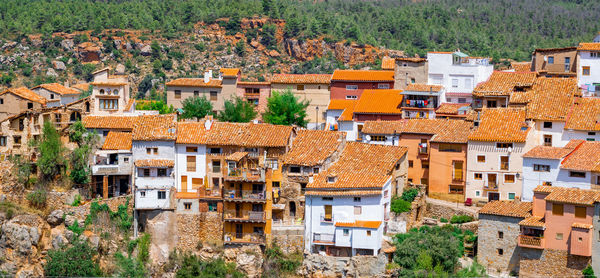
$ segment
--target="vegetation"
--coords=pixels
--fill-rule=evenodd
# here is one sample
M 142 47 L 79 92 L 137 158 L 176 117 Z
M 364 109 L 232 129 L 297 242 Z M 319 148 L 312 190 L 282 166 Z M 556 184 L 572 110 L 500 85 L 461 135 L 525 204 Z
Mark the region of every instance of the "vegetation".
M 175 113 L 175 108 L 171 105 L 167 105 L 165 101 L 160 100 L 158 101 L 140 101 L 136 102 L 136 110 L 155 110 L 159 111 L 159 114 L 168 114 Z
M 58 250 L 49 250 L 47 263 L 44 268 L 45 276 L 52 277 L 98 277 L 103 275 L 96 257 L 97 252 L 85 241 L 75 240 L 71 247 Z
M 220 121 L 233 122 L 249 122 L 255 118 L 256 118 L 257 114 L 252 104 L 239 97 L 235 97 L 231 100 L 226 100 L 224 104 L 224 110 L 219 113 L 217 117 Z
M 297 125 L 305 128 L 308 122 L 306 118 L 307 116 L 306 109 L 310 103 L 306 100 L 302 101 L 288 89 L 282 92 L 276 91 L 272 91 L 272 96 L 268 98 L 266 110 L 263 115 L 263 121 L 267 123 L 281 125 Z
M 98 202 L 92 202 L 90 206 L 90 212 L 87 216 L 85 220 L 85 226 L 92 224 L 98 217 L 98 213 L 108 213 L 111 220 L 116 221 L 116 225 L 123 231 L 128 231 L 133 224 L 133 216 L 129 215 L 127 209 L 129 205 L 129 199 L 125 202 L 127 203 L 119 205 L 116 212 L 111 211 L 106 203 L 100 205 Z
M 55 128 L 50 121 L 45 121 L 43 129 L 42 139 L 39 145 L 39 150 L 40 154 L 37 162 L 37 166 L 40 171 L 42 179 L 45 181 L 50 181 L 63 172 L 66 162 L 64 154 L 65 149 L 60 139 L 60 136 Z
M 43 188 L 38 188 L 31 192 L 26 195 L 26 199 L 30 202 L 33 207 L 38 208 L 42 208 L 45 206 L 47 198 L 47 193 L 45 189 Z
M 91 180 L 91 169 L 89 165 L 89 161 L 91 157 L 92 152 L 99 140 L 98 136 L 94 133 L 88 132 L 83 123 L 79 120 L 72 125 L 69 130 L 69 138 L 71 142 L 77 143 L 78 147 L 71 152 L 70 159 L 70 164 L 71 166 L 69 176 L 74 184 L 88 184 Z
M 414 188 L 410 188 L 410 189 L 404 191 L 402 195 L 400 197 L 396 196 L 393 197 L 391 202 L 391 206 L 390 208 L 392 212 L 397 213 L 407 212 L 411 210 L 412 206 L 411 204 L 419 193 L 418 189 Z
M 583 274 L 585 278 L 596 278 L 596 277 L 594 273 L 593 268 L 589 265 L 584 269 L 582 270 L 582 274 Z
M 236 270 L 236 267 L 234 263 L 226 263 L 222 259 L 218 259 L 210 261 L 204 261 L 196 256 L 187 254 L 189 255 L 183 255 L 181 264 L 181 268 L 177 271 L 176 276 L 178 278 L 189 278 L 196 277 L 215 278 L 226 277 L 237 278 L 244 277 L 244 274 Z
M 204 96 L 200 97 L 194 97 L 188 98 L 183 101 L 183 108 L 184 112 L 180 115 L 182 119 L 194 119 L 198 120 L 203 118 L 207 115 L 212 115 L 213 107 L 211 102 Z
M 302 263 L 303 254 L 299 253 L 296 253 L 288 255 L 285 255 L 279 246 L 275 242 L 272 247 L 265 250 L 265 254 L 264 269 L 263 277 L 283 277 L 287 274 L 291 274 L 295 273 L 298 268 Z
M 11 169 L 12 173 L 17 178 L 17 182 L 22 185 L 26 187 L 30 187 L 33 183 L 30 181 L 35 181 L 35 179 L 32 179 L 33 163 L 29 160 L 20 155 L 13 155 L 8 158 L 14 165 Z
M 468 215 L 455 215 L 450 219 L 450 223 L 455 224 L 460 224 L 469 222 L 473 221 L 473 217 L 472 217 Z

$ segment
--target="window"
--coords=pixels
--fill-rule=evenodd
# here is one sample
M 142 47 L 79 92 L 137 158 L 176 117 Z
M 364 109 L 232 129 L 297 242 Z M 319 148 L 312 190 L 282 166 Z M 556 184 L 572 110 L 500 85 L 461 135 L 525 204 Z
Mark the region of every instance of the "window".
M 349 100 L 353 100 L 359 98 L 357 96 L 353 95 L 347 95 L 345 98 Z
M 212 178 L 213 187 L 219 187 L 220 185 L 220 178 Z
M 580 206 L 576 206 L 575 209 L 575 217 L 578 218 L 586 218 L 586 207 Z
M 586 173 L 584 172 L 574 171 L 570 171 L 569 174 L 570 177 L 580 178 L 584 178 L 586 177 Z
M 217 210 L 217 202 L 208 202 L 208 211 L 212 212 L 216 212 Z
M 327 177 L 327 182 L 330 183 L 334 183 L 336 181 L 336 177 L 332 176 L 328 176 L 330 177 Z
M 507 195 L 508 199 L 511 200 L 515 200 L 515 195 L 517 194 L 513 192 L 509 192 Z
M 212 164 L 213 173 L 220 173 L 221 171 L 221 164 L 219 160 L 214 160 L 213 159 Z
M 318 167 L 314 167 L 313 170 L 313 174 L 318 174 L 319 172 L 319 168 Z
M 145 198 L 146 194 L 146 192 L 144 191 L 140 191 L 140 196 L 141 198 Z
M 119 93 L 120 92 L 116 89 L 114 90 L 113 91 L 113 95 L 118 95 Z
M 186 147 L 186 152 L 195 153 L 197 153 L 198 149 L 197 147 Z
M 195 97 L 199 97 L 199 91 L 193 91 L 193 96 Z
M 544 122 L 543 125 L 544 128 L 552 128 L 552 122 Z
M 552 135 L 545 135 L 543 136 L 544 142 L 544 146 L 552 146 Z
M 474 173 L 474 179 L 477 180 L 482 180 L 482 173 Z
M 548 60 L 547 58 L 548 62 L 548 64 L 554 64 L 554 57 L 552 56 L 548 56 Z
M 54 99 L 55 95 L 54 94 L 50 94 L 50 99 Z
M 390 191 L 386 190 L 384 192 L 384 198 L 387 198 L 389 196 L 389 192 Z
M 498 231 L 498 237 L 499 239 L 503 239 L 504 234 L 503 231 Z
M 290 173 L 301 173 L 301 167 L 299 166 L 290 166 Z
M 163 177 L 167 176 L 167 169 L 163 168 L 159 168 L 158 170 L 157 168 L 157 176 L 159 177 Z
M 416 79 L 415 78 L 411 78 L 411 82 L 412 84 L 416 83 Z
M 7 144 L 7 137 L 5 136 L 0 136 L 0 146 L 6 146 Z
M 196 156 L 187 156 L 187 171 L 190 172 L 195 172 L 196 170 Z
M 117 110 L 118 108 L 118 99 L 100 99 L 99 101 L 100 107 L 100 109 L 105 110 Z
M 210 100 L 213 101 L 217 101 L 218 97 L 218 92 L 216 91 L 210 91 Z
M 386 141 L 386 136 L 378 135 L 371 135 L 370 138 L 371 136 L 371 141 L 383 142 Z
M 496 143 L 496 148 L 512 148 L 513 146 L 513 144 L 511 143 Z
M 361 197 L 354 197 L 353 200 L 355 202 L 361 202 Z
M 598 53 L 594 52 L 591 52 L 590 54 L 590 58 L 591 57 L 593 58 L 598 57 Z
M 345 236 L 349 236 L 349 229 L 343 229 L 343 235 Z
M 461 146 L 457 144 L 439 144 L 439 151 L 442 152 L 461 152 L 462 150 Z
M 591 75 L 590 74 L 590 67 L 588 66 L 583 66 L 582 69 L 582 75 L 587 76 Z
M 481 195 L 481 192 L 478 190 L 475 191 L 475 196 L 478 197 L 482 196 Z
M 301 194 L 304 194 L 306 189 L 307 183 L 300 183 L 301 187 Z
M 0 98 L 0 104 L 4 104 L 3 100 L 4 99 Z
M 370 237 L 371 235 L 371 231 L 369 230 L 365 233 L 368 234 L 366 235 Z
M 409 160 L 408 162 L 408 166 L 409 168 L 413 168 L 413 160 Z
M 485 155 L 478 155 L 477 158 L 477 162 L 480 163 L 484 163 L 486 162 L 486 158 Z
M 105 90 L 104 89 L 100 89 L 99 92 L 99 94 L 103 95 L 104 93 L 105 95 Z
M 175 90 L 174 95 L 175 99 L 181 99 L 181 91 L 179 90 Z
M 563 238 L 563 233 L 556 233 L 556 238 L 555 236 L 556 240 L 562 240 Z
M 33 109 L 33 103 L 29 102 L 27 104 L 27 108 L 29 109 Z
M 466 103 L 467 102 L 466 98 L 458 98 L 458 103 Z
M 494 100 L 487 100 L 487 107 L 489 108 L 493 108 L 497 107 L 497 102 Z
M 210 148 L 209 151 L 210 154 L 221 154 L 221 148 Z
M 356 85 L 346 85 L 346 90 L 358 90 L 358 86 Z
M 276 181 L 273 181 L 272 183 L 272 187 L 275 188 L 279 188 L 280 186 L 280 182 Z
M 333 197 L 322 197 L 322 201 L 333 201 Z
M 191 210 L 192 203 L 190 202 L 185 202 L 184 205 L 184 210 Z
M 588 132 L 588 135 L 590 136 L 594 136 L 597 134 L 594 132 Z
M 511 174 L 508 174 L 504 175 L 504 182 L 507 183 L 514 183 L 515 181 L 515 175 Z
M 303 91 L 304 89 L 304 85 L 297 85 L 297 90 L 299 91 Z
M 470 89 L 472 88 L 472 82 L 471 78 L 466 78 L 465 81 L 465 88 Z
M 378 89 L 388 89 L 390 88 L 389 84 L 378 84 Z
M 150 175 L 150 169 L 149 169 L 145 168 L 147 169 L 142 169 L 142 176 L 145 177 L 149 177 Z
M 498 255 L 502 256 L 503 254 L 503 249 L 497 249 L 497 251 Z
M 421 167 L 424 169 L 429 169 L 429 161 L 422 161 L 421 163 Z
M 459 83 L 459 80 L 457 79 L 452 79 L 452 86 L 453 88 L 457 88 Z
M 123 163 L 129 163 L 129 157 L 124 157 L 123 161 L 125 162 Z
M 453 99 L 451 98 L 447 98 L 447 102 L 451 103 Z
M 158 191 L 158 199 L 166 199 L 166 191 Z
M 362 207 L 360 206 L 354 206 L 354 215 L 361 215 L 362 213 Z
M 324 215 L 323 220 L 326 221 L 332 221 L 332 205 L 324 205 Z
M 549 172 L 550 170 L 550 166 L 548 165 L 535 164 L 533 165 L 534 171 L 539 172 Z
M 552 214 L 554 215 L 558 215 L 562 216 L 563 214 L 564 207 L 563 204 L 552 204 Z

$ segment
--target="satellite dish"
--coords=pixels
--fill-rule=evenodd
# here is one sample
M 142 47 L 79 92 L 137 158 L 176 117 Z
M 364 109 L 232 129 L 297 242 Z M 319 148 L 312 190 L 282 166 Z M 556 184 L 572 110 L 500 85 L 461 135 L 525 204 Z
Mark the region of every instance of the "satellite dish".
M 371 140 L 371 136 L 370 135 L 366 135 L 365 138 L 368 142 L 369 141 Z

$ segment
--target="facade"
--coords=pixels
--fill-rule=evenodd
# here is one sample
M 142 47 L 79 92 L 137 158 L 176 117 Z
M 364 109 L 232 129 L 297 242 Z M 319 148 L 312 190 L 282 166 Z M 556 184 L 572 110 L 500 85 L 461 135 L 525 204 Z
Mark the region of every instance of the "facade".
M 585 96 L 592 96 L 596 97 L 600 96 L 600 42 L 593 43 L 580 43 L 577 49 L 577 71 L 576 69 L 578 84 L 583 90 Z
M 100 150 L 96 151 L 92 164 L 92 183 L 94 184 L 93 193 L 94 197 L 99 196 L 105 199 L 129 194 L 132 192 L 131 187 L 131 179 L 133 171 L 132 146 L 132 132 L 114 132 L 110 131 Z
M 66 105 L 73 102 L 78 100 L 81 93 L 79 90 L 73 89 L 62 85 L 57 83 L 52 83 L 48 84 L 42 84 L 31 89 L 33 91 L 37 94 L 45 98 L 47 102 L 47 107 L 54 107 L 59 106 Z
M 34 92 L 25 87 L 18 88 L 10 88 L 1 93 L 0 94 L 0 119 L 4 120 L 9 117 L 16 115 L 27 110 L 40 109 L 46 106 L 47 102 L 46 99 L 38 95 Z
M 472 112 L 471 105 L 470 103 L 442 103 L 435 111 L 435 117 L 439 119 L 466 119 L 468 115 Z
M 346 140 L 351 141 L 356 140 L 356 134 L 355 130 L 357 129 L 356 124 L 353 120 L 354 112 L 354 107 L 356 106 L 357 100 L 333 99 L 329 103 L 326 114 L 326 125 L 324 129 L 334 131 L 342 131 L 346 133 Z
M 305 229 L 304 241 L 306 251 L 310 253 L 319 253 L 333 256 L 378 255 L 381 251 L 383 236 L 387 229 L 392 191 L 396 188 L 403 188 L 405 180 L 406 149 L 401 147 L 373 145 L 348 141 L 341 154 L 339 160 L 326 170 L 316 175 L 306 188 Z
M 255 106 L 256 111 L 261 115 L 266 109 L 267 105 L 267 100 L 271 95 L 271 82 L 254 82 L 238 81 L 237 84 L 237 96 L 251 103 Z
M 212 71 L 204 72 L 204 78 L 179 78 L 166 83 L 167 99 L 167 103 L 178 109 L 183 108 L 183 101 L 188 98 L 197 97 L 204 97 L 212 103 L 214 111 L 219 111 L 223 110 L 224 101 L 230 99 L 236 95 L 237 85 L 228 84 L 234 82 L 232 78 L 227 79 L 227 83 L 224 79 L 214 79 Z
M 273 91 L 283 92 L 284 91 L 289 90 L 301 100 L 305 100 L 309 102 L 309 105 L 306 110 L 308 123 L 307 128 L 312 129 L 322 129 L 322 127 L 325 123 L 325 118 L 326 110 L 330 100 L 330 90 L 329 85 L 331 81 L 331 74 L 275 74 L 271 80 L 271 87 Z
M 428 79 L 427 84 L 434 85 L 440 85 L 445 88 L 446 96 L 446 101 L 456 103 L 470 103 L 472 98 L 471 94 L 476 85 L 488 79 L 493 71 L 493 66 L 490 62 L 491 58 L 477 57 L 471 57 L 464 53 L 458 51 L 454 52 L 427 52 L 428 70 Z
M 122 114 L 131 110 L 132 108 L 132 103 L 130 100 L 130 90 L 127 75 L 109 75 L 109 68 L 105 68 L 93 73 L 93 82 L 89 83 L 93 86 L 91 98 L 93 103 L 92 110 L 92 114 L 97 115 L 113 115 Z
M 533 70 L 542 76 L 551 77 L 572 77 L 576 76 L 577 64 L 577 47 L 566 47 L 564 48 L 537 49 L 533 52 L 532 59 L 532 66 Z
M 487 81 L 478 84 L 473 91 L 473 109 L 504 107 L 508 107 L 510 103 L 518 103 L 523 104 L 527 102 L 526 93 L 533 85 L 536 79 L 537 75 L 535 72 L 508 72 L 494 71 Z
M 331 100 L 338 99 L 359 99 L 365 89 L 390 89 L 394 88 L 394 71 L 345 70 L 335 70 L 331 79 L 331 93 L 330 98 Z
M 523 160 L 522 155 L 534 147 L 532 127 L 526 122 L 526 113 L 524 109 L 512 108 L 488 108 L 482 110 L 481 121 L 478 126 L 468 137 L 467 168 L 466 198 L 470 198 L 474 200 L 512 200 L 520 198 L 522 187 L 522 172 Z
M 600 115 L 600 98 L 584 98 L 575 98 L 572 106 L 568 113 L 568 116 L 564 125 L 561 140 L 561 144 L 565 144 L 569 141 L 575 139 L 582 139 L 588 141 L 600 141 L 600 125 L 598 125 L 598 118 Z
M 410 84 L 421 83 L 427 83 L 428 79 L 428 64 L 427 59 L 423 58 L 413 57 L 399 57 L 394 59 L 394 68 L 390 68 L 394 70 L 394 89 L 403 90 Z
M 443 86 L 439 85 L 429 85 L 416 83 L 414 84 L 409 84 L 402 93 L 404 97 L 402 104 L 403 118 L 407 119 L 422 118 L 426 118 L 435 119 L 435 111 L 441 103 L 446 102 L 445 97 L 445 92 Z

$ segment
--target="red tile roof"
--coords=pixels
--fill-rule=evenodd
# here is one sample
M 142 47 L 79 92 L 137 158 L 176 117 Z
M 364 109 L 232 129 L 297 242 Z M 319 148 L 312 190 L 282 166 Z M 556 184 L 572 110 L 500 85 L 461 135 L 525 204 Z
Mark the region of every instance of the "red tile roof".
M 133 130 L 133 128 L 138 119 L 138 116 L 93 116 L 89 115 L 83 117 L 83 123 L 86 128 L 93 129 L 114 129 Z
M 432 85 L 416 83 L 411 83 L 413 84 L 409 84 L 406 88 L 405 91 L 425 92 L 438 92 L 442 90 L 443 88 L 443 86 L 439 85 Z
M 82 91 L 87 91 L 89 89 L 90 85 L 89 83 L 79 83 L 81 84 L 76 84 L 71 86 L 71 88 L 72 88 Z
M 395 64 L 396 59 L 386 56 L 382 58 L 381 63 L 381 69 L 386 70 L 394 70 Z
M 479 210 L 479 214 L 485 214 L 503 216 L 513 217 L 524 218 L 531 216 L 532 202 L 520 202 L 503 200 L 501 201 L 492 201 L 486 204 Z
M 275 74 L 271 79 L 271 83 L 288 84 L 329 84 L 331 80 L 331 74 Z
M 226 145 L 233 146 L 256 147 L 287 147 L 293 131 L 293 127 L 289 126 L 265 124 L 245 123 L 214 122 L 209 130 L 206 143 L 208 145 Z
M 478 127 L 469 135 L 468 139 L 472 141 L 520 142 L 525 142 L 530 129 L 526 122 L 526 112 L 524 109 L 508 108 L 484 108 L 482 111 L 481 121 Z
M 537 79 L 529 92 L 530 100 L 527 106 L 527 118 L 530 119 L 552 121 L 566 121 L 567 115 L 574 102 L 576 95 L 580 94 L 580 90 L 577 84 L 577 79 L 573 78 L 551 78 L 541 77 Z
M 135 162 L 135 166 L 138 167 L 169 168 L 175 167 L 174 166 L 174 160 L 164 159 L 145 159 L 141 160 L 136 160 Z
M 550 193 L 543 199 L 549 202 L 564 203 L 568 204 L 583 205 L 592 205 L 597 202 L 600 202 L 600 192 L 592 190 L 587 190 L 576 188 L 570 188 L 554 186 L 540 186 L 535 187 L 534 192 L 543 193 Z
M 600 99 L 596 98 L 575 98 L 574 103 L 568 114 L 564 130 L 565 129 L 569 129 L 587 131 L 600 131 Z
M 374 229 L 378 229 L 381 225 L 382 221 L 367 221 L 357 220 L 354 222 L 336 222 L 335 225 L 337 227 L 352 227 L 361 228 Z
M 177 122 L 177 135 L 176 144 L 196 144 L 200 145 L 202 144 L 206 144 L 208 136 L 208 131 L 205 127 L 205 121 L 199 122 Z
M 282 157 L 282 163 L 285 164 L 309 166 L 313 166 L 321 164 L 328 158 L 332 156 L 342 143 L 345 135 L 341 132 L 314 130 L 303 130 L 298 131 L 293 143 L 291 150 Z
M 436 114 L 445 115 L 458 115 L 460 107 L 461 108 L 470 106 L 470 103 L 443 103 L 435 110 Z M 466 113 L 465 116 L 466 118 Z
M 21 87 L 17 88 L 10 88 L 1 93 L 0 92 L 0 96 L 9 93 L 13 94 L 22 98 L 25 99 L 42 104 L 46 104 L 47 100 L 45 98 L 38 95 L 37 94 L 26 87 Z
M 366 121 L 363 126 L 362 132 L 365 134 L 405 134 L 428 134 L 432 135 L 431 142 L 449 143 L 467 143 L 467 139 L 471 130 L 472 122 L 469 122 L 461 120 L 439 119 L 408 119 L 410 120 L 390 121 Z
M 403 95 L 401 94 L 401 90 L 385 89 L 375 89 L 373 90 L 364 90 L 360 98 L 357 102 L 354 108 L 354 113 L 373 114 L 401 114 L 402 112 L 401 106 L 403 98 Z
M 202 87 L 221 88 L 222 86 L 222 81 L 217 79 L 210 79 L 208 83 L 205 83 L 203 78 L 179 78 L 174 80 L 173 80 L 166 83 L 166 86 L 172 86 L 193 87 Z
M 516 72 L 527 72 L 531 71 L 531 62 L 511 62 L 511 66 L 515 71 Z
M 238 68 L 221 68 L 220 71 L 223 77 L 237 77 L 240 72 L 240 69 Z
M 412 57 L 399 57 L 394 60 L 401 61 L 403 61 L 417 63 L 426 62 L 427 60 L 426 58 Z
M 582 51 L 600 51 L 600 43 L 579 43 L 577 50 Z
M 51 83 L 47 84 L 42 84 L 37 86 L 31 89 L 41 88 L 45 89 L 54 93 L 61 95 L 78 95 L 82 93 L 78 90 L 72 88 L 66 87 L 58 83 Z
M 102 147 L 103 150 L 131 150 L 132 144 L 132 132 L 118 132 L 110 131 L 107 136 Z
M 600 142 L 589 142 L 585 141 L 576 146 L 572 152 L 563 160 L 561 164 L 561 168 L 573 170 L 584 171 L 589 171 L 600 172 Z
M 354 109 L 358 100 L 332 99 L 334 100 L 330 100 L 329 105 L 327 109 L 330 110 L 343 110 L 342 113 L 338 119 L 338 121 L 352 121 L 353 119 Z
M 508 72 L 494 71 L 487 81 L 478 84 L 473 91 L 473 96 L 477 97 L 492 96 L 507 96 L 514 92 L 516 87 L 530 87 L 534 84 L 537 74 L 534 72 Z
M 176 122 L 177 117 L 176 114 L 166 114 L 164 115 L 147 115 L 139 116 L 137 121 L 134 125 L 133 131 L 133 141 L 175 141 L 177 133 L 176 128 L 177 127 Z
M 394 81 L 394 71 L 386 71 L 364 70 L 335 70 L 331 79 L 331 80 L 342 81 Z

